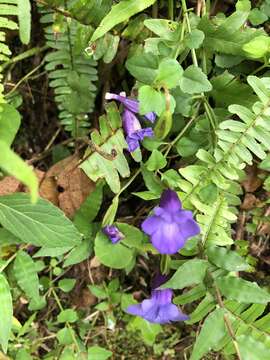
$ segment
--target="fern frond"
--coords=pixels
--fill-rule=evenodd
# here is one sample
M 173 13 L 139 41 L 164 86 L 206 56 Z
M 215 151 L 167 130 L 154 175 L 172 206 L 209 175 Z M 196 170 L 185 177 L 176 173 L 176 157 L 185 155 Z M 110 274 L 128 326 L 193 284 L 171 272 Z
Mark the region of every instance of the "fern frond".
M 59 117 L 62 125 L 75 137 L 84 135 L 89 127 L 89 114 L 93 111 L 96 92 L 96 87 L 94 83 L 97 79 L 96 62 L 85 55 L 84 48 L 77 48 L 77 40 L 82 27 L 77 21 L 73 20 L 64 23 L 60 33 L 55 37 L 52 25 L 54 19 L 52 13 L 45 13 L 41 20 L 45 24 L 49 24 L 45 30 L 45 36 L 47 41 L 47 45 L 53 49 L 46 57 L 46 69 L 49 74 L 50 86 L 54 89 L 55 97 L 60 112 Z M 90 29 L 84 29 L 86 32 Z
M 123 134 L 121 117 L 115 103 L 111 102 L 106 108 L 107 116 L 101 116 L 99 120 L 100 132 L 96 131 L 91 133 L 91 139 L 94 146 L 88 149 L 85 155 L 86 159 L 82 164 L 81 167 L 89 177 L 91 179 L 95 182 L 100 178 L 105 178 L 112 191 L 116 193 L 120 191 L 120 181 L 119 174 L 123 177 L 128 177 L 130 174 L 128 163 L 122 151 L 128 147 Z
M 17 0 L 0 0 L 0 55 L 0 61 L 6 61 L 10 58 L 11 52 L 9 48 L 5 43 L 6 39 L 6 36 L 5 31 L 8 30 L 17 30 L 18 26 L 16 22 L 9 17 L 12 16 L 18 16 Z
M 266 305 L 258 304 L 246 305 L 240 304 L 234 301 L 226 301 L 224 304 L 226 311 L 230 318 L 233 330 L 235 334 L 236 339 L 243 335 L 252 337 L 256 341 L 260 342 L 266 346 L 270 350 L 270 318 L 269 314 L 263 315 L 266 309 Z M 224 354 L 231 355 L 235 353 L 235 349 L 233 345 L 232 341 L 229 335 L 227 333 L 219 343 L 215 349 L 216 351 L 220 351 L 223 349 Z
M 266 158 L 266 150 L 270 148 L 270 124 L 269 120 L 270 110 L 270 91 L 262 80 L 254 76 L 248 76 L 248 82 L 260 100 L 253 105 L 251 109 L 245 107 L 241 105 L 233 105 L 229 106 L 229 110 L 232 114 L 237 115 L 239 120 L 226 120 L 220 123 L 219 128 L 216 132 L 218 141 L 217 146 L 212 154 L 203 149 L 199 150 L 196 155 L 199 160 L 198 165 L 192 165 L 180 170 L 180 174 L 185 179 L 181 181 L 182 197 L 187 206 L 194 207 L 204 215 L 197 216 L 202 225 L 204 242 L 209 241 L 220 245 L 224 241 L 224 245 L 231 243 L 226 233 L 230 234 L 229 223 L 235 221 L 234 210 L 230 208 L 240 204 L 238 196 L 241 192 L 241 188 L 238 183 L 244 174 L 243 170 L 247 164 L 251 164 L 253 159 L 254 155 L 260 159 Z M 204 191 L 211 183 L 217 190 L 217 202 L 212 202 L 209 207 L 200 201 Z M 221 215 L 220 210 L 222 207 L 227 210 Z M 223 241 L 219 235 L 222 234 Z

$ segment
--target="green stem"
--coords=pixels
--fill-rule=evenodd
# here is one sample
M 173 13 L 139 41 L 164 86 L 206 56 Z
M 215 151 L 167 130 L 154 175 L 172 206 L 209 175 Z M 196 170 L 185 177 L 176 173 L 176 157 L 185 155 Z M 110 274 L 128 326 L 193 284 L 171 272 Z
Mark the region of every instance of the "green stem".
M 168 15 L 169 19 L 173 21 L 174 19 L 174 0 L 168 0 Z
M 12 58 L 6 62 L 1 65 L 3 71 L 6 67 L 7 67 L 15 63 L 23 60 L 29 57 L 33 56 L 42 52 L 48 49 L 48 46 L 46 45 L 42 47 L 35 47 L 24 52 Z
M 158 0 L 155 0 L 157 1 L 153 4 L 152 9 L 152 18 L 157 18 L 158 16 Z
M 188 31 L 190 34 L 191 32 L 191 26 L 190 24 L 188 12 L 186 2 L 185 0 L 181 0 L 182 4 L 182 8 L 183 10 L 184 16 L 186 20 Z M 195 49 L 191 49 L 191 53 L 193 62 L 195 66 L 198 66 L 198 63 Z
M 199 103 L 194 114 L 190 120 L 187 123 L 181 131 L 172 142 L 165 147 L 162 151 L 162 152 L 165 151 L 164 155 L 166 158 L 171 149 L 180 139 L 186 132 L 192 124 L 193 122 L 196 118 L 198 114 L 200 106 L 200 103 Z
M 166 275 L 169 273 L 170 269 L 170 265 L 171 259 L 169 255 L 161 255 L 160 269 L 161 273 L 161 274 Z

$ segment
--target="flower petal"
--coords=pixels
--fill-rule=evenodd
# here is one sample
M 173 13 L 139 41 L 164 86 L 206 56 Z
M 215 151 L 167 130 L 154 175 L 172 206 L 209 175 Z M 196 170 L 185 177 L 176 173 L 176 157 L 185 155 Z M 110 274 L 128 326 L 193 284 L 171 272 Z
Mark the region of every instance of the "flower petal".
M 151 122 L 154 123 L 156 119 L 156 114 L 154 112 L 150 112 L 146 114 L 145 113 L 144 117 Z
M 134 113 L 126 109 L 125 109 L 122 115 L 123 123 L 123 127 L 125 131 L 125 133 L 129 136 L 133 134 L 137 131 L 142 129 L 141 126 L 141 125 L 138 119 Z
M 139 316 L 143 316 L 143 314 L 142 305 L 140 304 L 134 304 L 136 305 L 132 305 L 128 306 L 128 307 L 125 311 L 130 314 L 132 315 Z
M 182 236 L 179 227 L 179 225 L 175 223 L 168 223 L 164 221 L 163 222 L 161 227 L 160 225 L 159 231 L 154 232 L 151 236 L 151 241 L 154 247 L 162 254 L 174 254 L 176 253 L 184 246 L 185 240 Z
M 168 189 L 164 191 L 163 190 L 160 201 L 160 207 L 171 213 L 173 213 L 181 209 L 182 207 L 181 202 L 176 192 L 172 190 Z
M 122 103 L 126 109 L 127 109 L 134 113 L 138 113 L 139 111 L 139 103 L 137 100 L 133 99 L 126 98 L 125 96 L 115 94 L 111 93 L 106 93 L 105 95 L 105 99 L 108 100 L 116 100 Z
M 128 150 L 131 152 L 135 151 L 140 145 L 138 140 L 131 137 L 132 136 L 127 136 L 126 139 L 126 141 L 128 145 Z
M 182 210 L 173 215 L 174 220 L 178 223 L 180 231 L 182 235 L 185 239 L 187 239 L 194 236 L 199 234 L 200 232 L 200 228 L 196 221 L 193 218 L 192 212 L 190 211 Z
M 162 312 L 165 320 L 166 318 L 168 322 L 173 321 L 184 321 L 189 319 L 189 316 L 183 313 L 182 312 L 177 306 L 171 303 L 166 305 L 165 304 L 162 308 Z
M 151 217 L 146 218 L 142 224 L 141 225 L 142 230 L 146 233 L 146 234 L 151 235 L 156 231 L 158 231 L 159 227 L 162 226 L 162 221 L 159 217 L 155 216 L 149 216 Z

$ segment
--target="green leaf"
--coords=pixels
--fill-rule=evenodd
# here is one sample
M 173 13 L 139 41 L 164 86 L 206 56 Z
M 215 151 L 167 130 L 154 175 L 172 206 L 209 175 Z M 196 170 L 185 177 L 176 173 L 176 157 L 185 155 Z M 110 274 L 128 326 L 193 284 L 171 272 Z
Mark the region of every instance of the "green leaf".
M 19 113 L 13 106 L 4 103 L 0 105 L 0 140 L 4 142 L 10 147 L 20 126 L 21 120 L 21 118 Z
M 184 72 L 184 73 L 180 81 L 180 86 L 181 90 L 185 93 L 192 94 L 196 93 L 207 92 L 212 90 L 212 86 L 207 77 L 200 68 L 194 65 L 190 65 Z
M 118 24 L 127 20 L 132 16 L 142 11 L 152 5 L 156 0 L 144 0 L 140 1 L 134 0 L 122 0 L 117 5 L 112 6 L 111 10 L 102 20 L 98 27 L 95 31 L 91 39 L 91 43 L 95 41 L 109 31 Z
M 241 82 L 231 74 L 226 71 L 224 73 L 211 79 L 211 82 L 213 86 L 213 89 L 211 93 L 214 99 L 217 106 L 227 107 L 232 104 L 239 104 L 247 107 L 251 107 L 256 100 L 256 96 L 253 93 L 251 88 L 247 85 Z
M 12 322 L 13 312 L 12 299 L 9 285 L 6 279 L 3 274 L 0 274 L 0 305 L 1 303 L 0 310 L 0 342 L 4 353 L 6 353 L 8 348 L 8 343 L 11 333 Z
M 92 252 L 93 246 L 92 242 L 88 239 L 84 239 L 83 241 L 76 246 L 71 251 L 66 258 L 64 262 L 63 267 L 67 267 L 81 262 L 88 258 L 91 254 Z
M 266 304 L 270 301 L 270 294 L 264 290 L 259 287 L 257 283 L 247 281 L 237 277 L 227 276 L 229 277 L 221 277 L 216 280 L 218 288 L 219 288 L 222 294 L 231 300 L 236 300 L 239 302 L 245 303 Z
M 121 243 L 126 245 L 129 247 L 140 248 L 142 244 L 143 240 L 143 234 L 138 228 L 131 225 L 129 225 L 125 223 L 116 222 L 115 224 L 123 234 L 125 239 L 121 240 Z
M 246 262 L 244 258 L 243 258 L 238 254 L 234 251 L 229 250 L 225 248 L 215 246 L 211 246 L 207 248 L 207 255 L 210 262 L 223 269 L 230 271 L 244 271 L 248 269 L 249 269 L 249 266 Z
M 137 330 L 141 332 L 141 335 L 144 341 L 147 345 L 152 346 L 154 343 L 157 335 L 161 332 L 162 332 L 162 328 L 159 324 L 151 323 L 140 317 L 136 317 L 131 321 L 129 322 L 128 327 L 129 330 Z
M 180 65 L 177 60 L 171 59 L 163 59 L 159 65 L 157 75 L 155 79 L 155 83 L 160 86 L 166 87 L 169 89 L 175 88 L 179 84 L 183 73 L 183 69 Z
M 76 221 L 87 221 L 87 225 L 88 224 L 94 220 L 98 213 L 99 212 L 102 201 L 103 193 L 103 188 L 104 184 L 100 182 L 96 186 L 95 190 L 88 196 L 81 206 L 76 212 L 73 220 L 76 224 Z
M 76 282 L 76 279 L 68 278 L 64 279 L 61 279 L 58 284 L 58 287 L 63 291 L 67 293 L 71 291 L 74 287 Z
M 134 195 L 142 199 L 147 201 L 148 200 L 153 200 L 161 198 L 159 197 L 161 196 L 157 194 L 150 191 L 140 191 L 142 192 L 137 192 L 131 193 Z
M 0 155 L 1 153 L 0 162 L 0 167 L 5 171 L 16 178 L 27 186 L 29 187 L 31 194 L 31 198 L 32 202 L 36 202 L 38 195 L 38 181 L 36 176 L 30 166 L 29 166 L 16 154 L 10 149 L 6 142 L 0 140 Z
M 101 285 L 88 285 L 88 287 L 90 291 L 93 295 L 99 299 L 106 299 L 108 296 L 108 292 L 107 294 L 106 288 L 105 288 Z
M 130 172 L 127 160 L 123 153 L 123 152 L 127 147 L 122 128 L 122 123 L 118 108 L 114 102 L 110 102 L 106 107 L 106 116 L 101 116 L 99 119 L 99 125 L 100 131 L 95 130 L 91 134 L 91 140 L 96 146 L 96 150 L 93 146 L 87 149 L 85 154 L 86 160 L 79 166 L 83 169 L 87 176 L 95 182 L 100 179 L 104 178 L 114 193 L 119 193 L 121 185 L 119 175 L 123 177 L 129 177 Z
M 31 306 L 32 310 L 34 309 L 38 309 L 39 305 L 41 305 L 39 290 L 39 280 L 34 261 L 32 259 L 30 255 L 23 251 L 18 251 L 14 264 L 14 274 L 19 286 L 24 292 L 29 300 L 31 300 Z
M 41 199 L 40 198 L 36 204 L 31 204 L 27 194 L 19 193 L 0 197 L 0 222 L 2 226 L 26 243 L 29 243 L 37 246 L 60 247 L 78 244 L 81 240 L 81 236 L 72 223 L 64 214 L 61 210 L 45 200 Z
M 138 99 L 139 100 L 140 114 L 144 115 L 150 112 L 155 112 L 159 117 L 161 114 L 165 109 L 165 105 L 164 98 L 160 92 L 154 89 L 150 86 L 146 85 L 139 88 Z
M 117 211 L 119 203 L 119 198 L 117 195 L 115 198 L 114 196 L 112 203 L 107 210 L 103 218 L 102 225 L 103 226 L 107 225 L 111 225 L 114 221 Z
M 218 308 L 208 315 L 208 316 L 204 322 L 198 337 L 197 337 L 192 353 L 190 360 L 199 360 L 207 353 L 217 345 L 227 332 L 224 321 L 224 310 L 222 309 Z
M 164 156 L 160 151 L 155 149 L 151 154 L 149 158 L 145 164 L 148 170 L 151 171 L 155 171 L 164 168 L 167 164 L 166 158 Z
M 122 269 L 126 267 L 130 264 L 133 259 L 133 250 L 123 245 L 121 241 L 113 245 L 104 233 L 100 230 L 97 234 L 95 241 L 95 254 L 101 263 L 109 267 L 117 269 Z
M 179 24 L 180 23 L 169 20 L 161 19 L 147 19 L 144 21 L 144 25 L 155 34 L 161 38 L 166 40 L 173 41 L 178 41 L 179 34 L 180 28 Z
M 248 18 L 252 25 L 255 26 L 259 25 L 263 23 L 268 20 L 268 17 L 264 12 L 257 8 L 253 8 L 250 13 Z
M 21 40 L 23 44 L 28 44 L 30 40 L 31 24 L 31 5 L 29 0 L 18 0 L 17 4 L 18 8 L 19 31 L 20 36 L 20 40 Z
M 239 11 L 248 11 L 246 12 L 250 11 L 251 7 L 251 5 L 250 0 L 238 0 L 236 4 L 236 10 Z
M 247 360 L 268 360 L 269 358 L 269 346 L 265 343 L 256 338 L 255 338 L 250 335 L 241 335 L 236 337 L 236 338 L 242 358 L 242 359 Z
M 200 284 L 204 279 L 206 270 L 208 266 L 208 262 L 205 260 L 196 259 L 192 259 L 187 261 L 181 266 L 179 268 L 172 277 L 172 278 L 159 288 L 165 289 L 163 288 L 179 289 L 196 284 Z
M 206 293 L 206 289 L 204 285 L 200 284 L 190 290 L 186 292 L 181 295 L 177 296 L 173 299 L 173 302 L 178 305 L 183 305 L 197 300 L 203 297 Z
M 69 327 L 64 327 L 64 328 L 58 331 L 56 335 L 56 336 L 58 340 L 61 345 L 69 345 L 74 343 L 74 338 L 76 338 L 76 337 L 75 333 L 73 329 Z
M 204 299 L 203 299 L 192 313 L 190 316 L 190 319 L 185 323 L 189 324 L 194 324 L 200 321 L 211 311 L 215 308 L 216 304 L 215 300 L 211 294 L 210 293 L 206 293 L 206 295 Z
M 88 349 L 88 360 L 105 360 L 110 358 L 113 354 L 112 352 L 105 349 L 101 347 L 97 346 L 93 346 L 89 348 Z
M 29 352 L 28 352 L 24 349 L 18 349 L 20 350 L 16 353 L 16 357 L 15 360 L 31 360 L 33 359 Z
M 75 310 L 71 309 L 65 309 L 64 311 L 63 309 L 57 317 L 57 321 L 60 323 L 64 323 L 67 322 L 72 323 L 77 321 L 78 317 L 77 312 Z
M 151 85 L 154 81 L 158 73 L 158 67 L 159 63 L 158 61 L 158 57 L 152 53 L 144 53 L 139 55 L 135 55 L 127 60 L 126 65 L 126 67 L 128 70 L 136 79 L 144 84 L 148 84 Z
M 188 48 L 193 49 L 198 49 L 201 45 L 203 42 L 205 37 L 203 32 L 201 30 L 195 29 L 185 37 L 185 44 Z
M 262 35 L 253 39 L 249 42 L 243 45 L 243 49 L 250 58 L 255 59 L 259 59 L 264 57 L 270 50 L 270 41 L 269 37 Z
M 146 166 L 142 163 L 141 164 L 141 169 L 144 182 L 148 190 L 155 194 L 160 195 L 163 190 L 164 189 L 162 184 L 158 177 L 154 175 L 154 173 L 148 170 L 147 170 Z

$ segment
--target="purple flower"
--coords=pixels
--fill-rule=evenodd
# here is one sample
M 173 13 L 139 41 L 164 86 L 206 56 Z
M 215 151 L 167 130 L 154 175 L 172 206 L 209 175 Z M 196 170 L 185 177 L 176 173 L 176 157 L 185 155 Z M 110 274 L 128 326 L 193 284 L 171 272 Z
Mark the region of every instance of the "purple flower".
M 160 201 L 160 206 L 154 207 L 154 214 L 146 219 L 142 224 L 142 230 L 149 236 L 154 247 L 162 254 L 173 254 L 178 252 L 184 245 L 188 238 L 199 234 L 200 228 L 194 219 L 191 211 L 183 210 L 181 203 L 176 192 L 169 189 L 163 192 Z
M 162 324 L 169 323 L 173 321 L 184 321 L 189 319 L 189 317 L 183 313 L 181 311 L 177 306 L 172 303 L 173 290 L 169 289 L 165 289 L 159 290 L 153 289 L 151 293 L 150 299 L 143 300 L 141 304 L 131 305 L 126 309 L 126 312 L 133 315 L 139 316 L 152 323 L 158 323 Z
M 105 235 L 110 239 L 113 244 L 115 244 L 120 241 L 120 240 L 124 238 L 124 235 L 120 232 L 116 226 L 112 225 L 106 225 L 102 230 Z
M 124 107 L 124 110 L 122 115 L 123 123 L 123 127 L 127 136 L 126 140 L 128 144 L 129 151 L 132 152 L 136 150 L 139 146 L 139 142 L 143 140 L 145 136 L 146 137 L 152 137 L 154 134 L 152 128 L 148 127 L 149 128 L 142 128 L 139 120 L 136 115 L 139 111 L 139 101 L 132 99 L 127 99 L 125 93 L 120 93 L 120 95 L 110 93 L 106 93 L 105 99 L 110 100 L 116 100 L 122 103 Z M 156 117 L 155 113 L 151 112 L 145 115 L 145 118 L 153 123 L 155 121 Z

